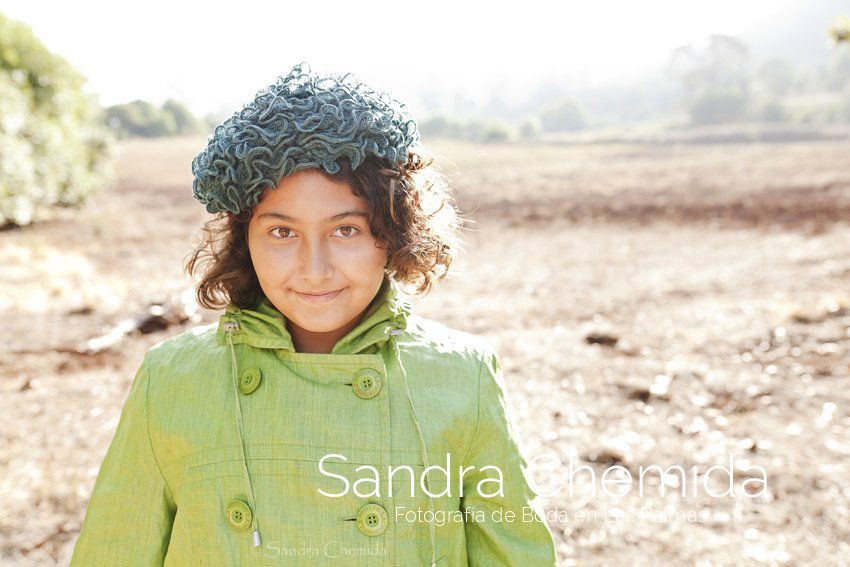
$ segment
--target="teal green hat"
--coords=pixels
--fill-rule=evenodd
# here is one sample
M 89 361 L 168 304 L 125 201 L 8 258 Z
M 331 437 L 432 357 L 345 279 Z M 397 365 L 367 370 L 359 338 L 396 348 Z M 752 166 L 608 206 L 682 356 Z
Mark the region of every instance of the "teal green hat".
M 418 126 L 408 113 L 406 106 L 386 93 L 377 93 L 352 74 L 320 76 L 311 72 L 308 64 L 303 62 L 296 65 L 285 77 L 279 76 L 275 83 L 258 92 L 253 100 L 214 129 L 206 147 L 192 162 L 194 196 L 212 213 L 227 211 L 237 214 L 255 207 L 264 190 L 277 187 L 283 178 L 301 169 L 322 168 L 331 175 L 340 172 L 340 158 L 347 158 L 353 171 L 369 156 L 380 158 L 389 167 L 395 168 L 408 162 L 408 150 L 419 144 Z

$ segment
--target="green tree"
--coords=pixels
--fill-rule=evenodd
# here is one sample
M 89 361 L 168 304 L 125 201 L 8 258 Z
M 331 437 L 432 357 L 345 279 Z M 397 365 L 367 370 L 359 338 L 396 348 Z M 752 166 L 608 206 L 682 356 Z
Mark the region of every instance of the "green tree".
M 34 35 L 30 27 L 0 14 L 0 225 L 10 224 L 24 225 L 48 216 L 52 206 L 79 206 L 92 194 L 106 187 L 112 179 L 113 138 L 100 123 L 100 109 L 95 99 L 83 92 L 84 78 L 64 59 L 50 52 Z
M 837 18 L 831 25 L 828 30 L 829 34 L 836 43 L 846 42 L 850 42 L 850 17 L 846 16 L 842 16 Z
M 680 80 L 689 118 L 692 124 L 713 124 L 740 121 L 748 117 L 750 109 L 750 91 L 749 54 L 748 49 L 742 41 L 732 36 L 713 34 L 703 41 L 690 43 L 675 49 L 667 71 Z
M 760 65 L 756 73 L 756 77 L 761 85 L 766 89 L 771 96 L 781 98 L 789 94 L 797 88 L 797 81 L 794 69 L 788 61 L 774 58 L 767 61 Z
M 201 131 L 201 125 L 199 121 L 185 105 L 173 99 L 168 99 L 162 106 L 163 112 L 171 115 L 176 125 L 176 130 L 178 134 L 193 134 Z
M 836 49 L 831 51 L 828 63 L 825 70 L 824 85 L 827 89 L 833 92 L 840 92 L 850 85 L 850 46 L 844 45 L 845 49 Z
M 850 52 L 845 48 L 839 57 L 834 57 L 832 61 L 832 71 L 840 73 L 841 80 L 835 81 L 843 90 L 843 99 L 840 105 L 840 111 L 842 119 L 846 122 L 850 122 L 850 87 L 848 87 L 848 75 L 847 71 L 850 66 Z M 850 16 L 842 16 L 837 18 L 831 25 L 828 32 L 836 45 L 843 43 L 850 43 Z

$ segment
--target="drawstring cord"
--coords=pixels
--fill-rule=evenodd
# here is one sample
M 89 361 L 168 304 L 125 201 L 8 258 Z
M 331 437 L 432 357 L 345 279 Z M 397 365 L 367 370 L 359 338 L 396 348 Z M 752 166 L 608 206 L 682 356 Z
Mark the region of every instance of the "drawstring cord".
M 237 426 L 239 434 L 244 478 L 247 486 L 252 511 L 253 543 L 253 547 L 258 547 L 262 544 L 258 525 L 258 515 L 250 475 L 248 471 L 247 462 L 245 454 L 242 413 L 238 387 L 238 369 L 234 346 L 232 340 L 232 333 L 239 325 L 234 322 L 229 322 L 227 329 L 228 342 L 230 346 L 233 375 L 233 386 L 236 400 L 237 418 Z
M 406 371 L 402 363 L 400 349 L 395 335 L 402 333 L 399 329 L 390 333 L 390 340 L 395 348 L 396 356 L 401 372 L 407 398 L 413 413 L 414 421 L 420 440 L 420 447 L 422 451 L 422 458 L 426 469 L 430 466 L 428 456 L 428 449 L 412 399 L 408 385 Z M 436 567 L 435 524 L 434 526 L 435 512 L 430 480 L 426 473 L 425 478 L 427 488 L 429 505 L 432 521 L 429 522 L 429 528 L 431 547 L 431 567 Z

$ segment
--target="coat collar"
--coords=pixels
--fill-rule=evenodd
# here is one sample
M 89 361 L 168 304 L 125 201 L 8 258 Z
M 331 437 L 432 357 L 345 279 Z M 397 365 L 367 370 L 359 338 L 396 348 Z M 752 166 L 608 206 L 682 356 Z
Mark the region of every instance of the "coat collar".
M 357 325 L 338 341 L 330 354 L 356 354 L 379 342 L 386 341 L 390 332 L 396 329 L 404 330 L 407 326 L 407 320 L 412 312 L 412 303 L 400 295 L 401 289 L 395 281 L 385 277 L 383 282 L 375 298 Z M 291 336 L 287 329 L 285 316 L 263 295 L 260 301 L 252 308 L 239 308 L 231 304 L 226 307 L 225 312 L 220 318 L 216 333 L 217 343 L 222 346 L 227 344 L 226 326 L 236 324 L 237 328 L 233 333 L 232 339 L 234 344 L 244 343 L 259 348 L 280 349 L 291 352 L 295 352 Z

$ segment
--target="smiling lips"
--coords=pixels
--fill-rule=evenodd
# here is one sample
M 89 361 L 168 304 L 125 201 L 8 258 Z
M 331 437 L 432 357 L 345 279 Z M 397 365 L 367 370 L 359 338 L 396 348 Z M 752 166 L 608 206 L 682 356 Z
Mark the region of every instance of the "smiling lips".
M 313 303 L 325 303 L 330 301 L 337 297 L 345 288 L 327 293 L 314 294 L 308 293 L 295 292 L 300 298 L 306 301 Z

